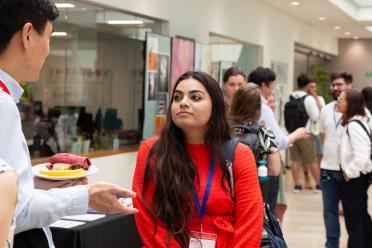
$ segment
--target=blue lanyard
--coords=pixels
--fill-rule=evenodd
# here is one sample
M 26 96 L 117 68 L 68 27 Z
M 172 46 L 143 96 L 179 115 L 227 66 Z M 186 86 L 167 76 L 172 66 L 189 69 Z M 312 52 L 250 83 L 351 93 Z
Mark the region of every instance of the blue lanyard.
M 200 217 L 200 221 L 202 224 L 202 219 L 206 211 L 207 201 L 208 201 L 211 185 L 214 172 L 214 166 L 215 164 L 213 158 L 210 163 L 210 167 L 208 175 L 208 179 L 204 195 L 203 199 L 203 203 L 201 207 L 200 206 L 199 198 L 195 188 L 195 186 L 193 186 L 193 194 L 194 200 L 198 213 Z
M 341 117 L 336 123 L 336 106 L 335 104 L 334 109 L 333 116 L 335 125 L 335 129 L 337 129 L 341 121 Z

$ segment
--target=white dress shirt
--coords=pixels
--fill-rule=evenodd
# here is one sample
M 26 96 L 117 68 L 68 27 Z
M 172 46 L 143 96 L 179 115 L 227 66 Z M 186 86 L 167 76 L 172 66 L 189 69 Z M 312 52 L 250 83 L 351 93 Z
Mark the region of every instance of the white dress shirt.
M 341 152 L 341 166 L 345 174 L 350 178 L 355 178 L 359 177 L 361 173 L 366 174 L 372 171 L 372 162 L 370 158 L 371 154 L 371 143 L 370 139 L 364 129 L 356 122 L 351 120 L 360 120 L 367 130 L 371 132 L 372 128 L 371 125 L 371 121 L 368 122 L 369 118 L 360 116 L 354 116 L 345 127 L 343 134 L 340 152 Z
M 263 97 L 261 95 L 261 115 L 259 119 L 258 123 L 268 126 L 271 129 L 275 136 L 276 140 L 277 141 L 279 150 L 287 149 L 288 145 L 288 137 L 284 133 L 280 127 L 272 110 L 269 106 L 268 107 L 267 100 Z
M 321 111 L 319 121 L 319 128 L 320 132 L 324 134 L 324 147 L 323 156 L 320 165 L 321 169 L 340 171 L 340 165 L 339 151 L 341 144 L 344 127 L 341 124 L 341 120 L 342 114 L 336 111 L 336 101 L 333 101 L 325 106 Z
M 0 157 L 15 169 L 17 175 L 19 188 L 18 201 L 15 214 L 17 224 L 15 233 L 37 228 L 43 228 L 47 236 L 50 247 L 54 247 L 49 228 L 47 228 L 50 224 L 66 215 L 74 215 L 86 213 L 88 208 L 88 192 L 86 186 L 78 186 L 62 189 L 54 189 L 46 191 L 35 189 L 32 172 L 32 167 L 28 147 L 24 136 L 22 132 L 20 115 L 16 105 L 23 93 L 23 90 L 17 82 L 8 74 L 0 69 L 0 79 L 10 91 L 10 95 L 0 90 Z

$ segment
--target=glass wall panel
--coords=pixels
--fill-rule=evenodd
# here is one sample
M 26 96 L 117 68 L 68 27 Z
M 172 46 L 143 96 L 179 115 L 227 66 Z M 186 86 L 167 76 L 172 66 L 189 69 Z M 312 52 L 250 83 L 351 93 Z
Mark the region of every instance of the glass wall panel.
M 38 82 L 22 82 L 25 92 L 19 107 L 22 116 L 23 128 L 32 157 L 40 157 L 49 156 L 58 152 L 68 152 L 76 154 L 86 153 L 91 151 L 120 148 L 138 143 L 141 136 L 143 122 L 144 48 L 145 35 L 147 31 L 160 32 L 162 26 L 160 21 L 133 15 L 99 6 L 94 6 L 77 1 L 58 1 L 60 11 L 60 16 L 53 24 L 55 32 L 50 42 L 50 55 L 46 60 Z

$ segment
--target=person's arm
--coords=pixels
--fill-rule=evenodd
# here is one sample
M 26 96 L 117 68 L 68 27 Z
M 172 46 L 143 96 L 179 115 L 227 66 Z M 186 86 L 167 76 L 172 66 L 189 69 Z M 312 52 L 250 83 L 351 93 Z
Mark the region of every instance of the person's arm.
M 306 97 L 304 102 L 306 111 L 310 120 L 314 122 L 317 122 L 319 118 L 319 115 L 320 111 L 318 107 L 315 98 L 312 96 L 310 95 Z M 318 99 L 317 97 L 316 99 Z
M 234 162 L 234 188 L 236 197 L 235 208 L 235 215 L 234 234 L 230 241 L 229 247 L 259 247 L 261 239 L 263 227 L 263 202 L 260 187 L 258 181 L 257 168 L 252 151 L 246 146 L 239 143 L 236 148 Z
M 36 228 L 39 228 L 47 226 L 67 215 L 74 215 L 87 213 L 88 207 L 104 213 L 120 212 L 124 214 L 133 214 L 139 211 L 135 209 L 121 204 L 114 195 L 119 194 L 123 197 L 133 197 L 136 195 L 129 190 L 124 189 L 109 183 L 100 182 L 84 186 L 81 185 L 62 189 L 52 189 L 47 191 L 43 190 L 32 189 L 27 193 L 31 194 L 31 198 L 26 206 L 17 217 L 16 222 L 23 224 L 16 227 L 16 233 Z
M 152 199 L 154 192 L 154 182 L 150 181 L 143 195 L 142 192 L 146 163 L 152 143 L 147 140 L 141 144 L 138 152 L 136 166 L 133 179 L 132 190 L 137 193 L 137 197 L 133 199 L 133 203 L 134 207 L 138 208 L 140 213 L 135 216 L 136 225 L 144 246 L 150 248 L 152 247 L 157 248 L 166 247 L 166 242 L 168 230 L 164 223 L 159 219 L 155 220 L 157 221 L 156 233 L 155 230 L 155 224 L 149 211 L 146 206 L 143 198 L 145 198 L 148 207 L 153 211 L 152 204 Z M 179 243 L 171 236 L 169 242 L 169 247 L 176 248 L 180 247 Z
M 268 154 L 267 156 L 268 170 L 268 175 L 271 176 L 278 176 L 280 173 L 281 166 L 280 155 L 279 151 L 276 152 L 272 154 Z
M 272 176 L 276 176 L 279 175 L 281 166 L 280 157 L 278 146 L 277 142 L 276 141 L 275 136 L 271 130 L 268 126 L 263 126 L 259 131 L 259 137 L 258 137 L 260 141 L 261 150 L 264 157 L 266 156 L 268 171 L 268 175 Z
M 275 136 L 275 138 L 278 144 L 279 150 L 282 150 L 287 148 L 290 143 L 289 144 L 289 139 L 283 132 L 278 123 L 272 110 L 265 104 L 261 104 L 261 116 L 259 122 L 261 124 L 263 124 L 267 126 L 271 129 Z
M 16 205 L 17 195 L 17 185 L 16 176 L 13 171 L 9 171 L 5 172 L 0 172 L 0 217 L 1 228 L 0 229 L 0 243 L 1 245 L 5 244 L 8 237 L 9 230 L 14 214 Z
M 292 144 L 298 140 L 303 139 L 309 138 L 310 137 L 310 133 L 309 132 L 306 128 L 302 127 L 298 128 L 294 131 L 292 133 L 288 134 L 288 143 L 291 144 Z
M 319 122 L 320 139 L 321 143 L 323 143 L 324 145 L 325 133 L 325 121 L 327 116 L 325 116 L 326 114 L 325 108 L 323 108 L 320 113 L 319 119 L 318 124 Z
M 350 122 L 347 126 L 349 134 L 348 138 L 351 145 L 352 151 L 352 159 L 349 163 L 344 166 L 344 172 L 348 178 L 356 178 L 360 176 L 361 171 L 363 171 L 365 167 L 366 163 L 368 163 L 370 159 L 371 146 L 369 138 L 367 134 L 359 124 L 355 122 Z

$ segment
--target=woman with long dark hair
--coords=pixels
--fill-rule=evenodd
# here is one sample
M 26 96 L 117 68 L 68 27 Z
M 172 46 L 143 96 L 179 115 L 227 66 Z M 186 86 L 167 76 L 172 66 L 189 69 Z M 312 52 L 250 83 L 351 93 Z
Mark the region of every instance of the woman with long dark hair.
M 267 160 L 268 173 L 270 180 L 274 176 L 278 176 L 280 172 L 280 158 L 278 146 L 275 136 L 269 127 L 258 123 L 261 113 L 261 96 L 257 85 L 253 83 L 247 83 L 239 88 L 234 95 L 228 113 L 228 118 L 233 128 L 233 133 L 239 137 L 243 138 L 245 134 L 248 135 L 254 133 L 256 134 L 254 136 L 250 136 L 249 140 L 254 139 L 251 137 L 256 137 L 256 140 L 252 141 L 251 148 L 254 153 L 257 160 Z M 261 185 L 264 201 L 270 205 L 270 209 L 275 213 L 276 202 L 278 194 L 278 189 L 277 185 L 271 185 L 269 180 L 268 184 L 264 183 Z
M 371 141 L 369 137 L 371 134 L 371 120 L 367 117 L 366 112 L 365 105 L 362 94 L 357 91 L 351 89 L 347 89 L 340 94 L 337 101 L 337 111 L 342 113 L 342 124 L 345 128 L 340 149 L 341 165 L 345 180 L 341 183 L 340 196 L 344 211 L 345 221 L 349 237 L 348 242 L 348 248 L 368 248 L 372 247 L 372 223 L 370 215 L 368 213 L 368 196 L 367 192 L 369 187 L 368 178 L 368 173 L 372 172 L 371 151 Z
M 263 225 L 262 199 L 257 176 L 257 171 L 253 155 L 249 148 L 242 144 L 238 144 L 235 152 L 233 169 L 234 180 L 235 200 L 232 199 L 228 182 L 229 174 L 225 165 L 224 148 L 226 143 L 230 138 L 230 130 L 225 114 L 225 108 L 222 91 L 216 81 L 210 76 L 202 72 L 187 72 L 180 77 L 175 84 L 167 114 L 165 125 L 159 138 L 152 138 L 143 142 L 139 149 L 133 183 L 133 190 L 138 194 L 134 201 L 134 205 L 141 212 L 135 216 L 136 224 L 145 247 L 191 247 L 209 242 L 215 245 L 210 247 L 259 247 Z

